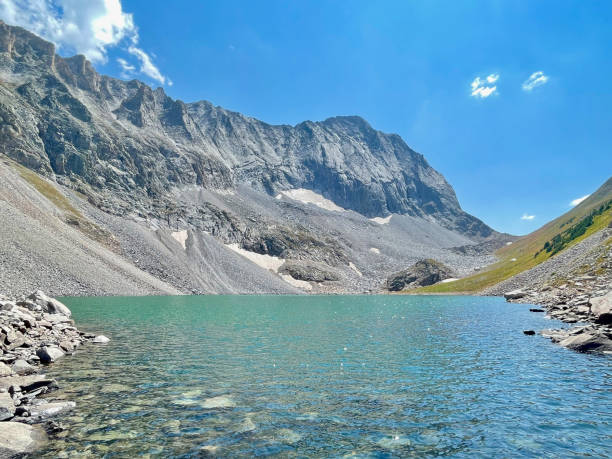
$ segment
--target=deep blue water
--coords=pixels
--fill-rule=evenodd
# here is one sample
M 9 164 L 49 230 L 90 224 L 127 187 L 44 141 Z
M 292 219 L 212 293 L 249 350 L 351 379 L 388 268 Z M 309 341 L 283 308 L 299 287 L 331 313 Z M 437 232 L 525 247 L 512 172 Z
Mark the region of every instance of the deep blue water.
M 77 452 L 95 457 L 133 457 L 145 454 L 162 457 L 195 457 L 215 448 L 217 456 L 349 457 L 609 457 L 612 450 L 612 358 L 580 354 L 559 347 L 539 336 L 524 336 L 523 330 L 556 327 L 560 324 L 528 311 L 529 306 L 509 304 L 498 298 L 473 297 L 353 296 L 190 296 L 181 297 L 109 298 L 64 298 L 81 329 L 102 333 L 113 339 L 108 346 L 87 346 L 49 368 L 48 373 L 58 378 L 62 388 L 55 396 L 78 401 L 77 409 L 62 421 L 66 429 L 44 455 L 68 457 Z

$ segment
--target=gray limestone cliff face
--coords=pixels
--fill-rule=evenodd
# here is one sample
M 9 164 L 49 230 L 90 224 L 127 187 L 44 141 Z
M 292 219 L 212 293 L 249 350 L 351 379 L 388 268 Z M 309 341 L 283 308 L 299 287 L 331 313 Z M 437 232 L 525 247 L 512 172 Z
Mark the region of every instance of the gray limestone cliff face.
M 91 202 L 104 210 L 117 214 L 135 210 L 143 214 L 161 212 L 172 189 L 192 185 L 225 191 L 243 185 L 274 195 L 283 190 L 306 188 L 321 194 L 343 208 L 353 210 L 367 217 L 384 216 L 394 213 L 426 218 L 478 242 L 496 233 L 486 225 L 462 210 L 453 189 L 439 172 L 433 169 L 422 155 L 410 149 L 398 135 L 382 133 L 357 116 L 334 117 L 321 122 L 306 121 L 295 126 L 274 126 L 205 102 L 187 103 L 172 99 L 160 88 L 154 90 L 139 81 L 123 81 L 98 74 L 83 56 L 64 58 L 57 56 L 53 45 L 20 28 L 0 23 L 0 151 L 37 172 L 55 176 L 58 181 L 85 194 Z

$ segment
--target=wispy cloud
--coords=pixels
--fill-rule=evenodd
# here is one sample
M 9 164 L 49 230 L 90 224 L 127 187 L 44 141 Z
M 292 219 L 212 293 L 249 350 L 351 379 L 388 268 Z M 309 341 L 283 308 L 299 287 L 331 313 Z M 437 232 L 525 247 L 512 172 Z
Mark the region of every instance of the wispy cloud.
M 521 220 L 526 220 L 528 221 L 533 220 L 535 219 L 535 215 L 530 215 L 526 213 L 521 216 Z
M 588 198 L 591 195 L 589 194 L 582 197 L 575 199 L 570 202 L 570 206 L 573 207 L 577 206 L 578 205 Z
M 495 84 L 499 78 L 499 74 L 491 74 L 483 78 L 477 77 L 472 81 L 471 86 L 471 96 L 479 98 L 486 98 L 492 95 L 497 93 L 497 87 Z
M 136 67 L 128 62 L 124 59 L 120 58 L 117 58 L 116 60 L 122 69 L 122 76 L 125 78 L 129 78 L 134 71 L 136 70 Z
M 549 77 L 541 71 L 536 71 L 530 75 L 528 79 L 523 82 L 522 87 L 523 90 L 528 92 L 539 86 L 541 86 L 548 82 Z
M 154 64 L 150 56 L 145 52 L 141 49 L 135 46 L 131 46 L 128 48 L 128 52 L 133 55 L 139 60 L 140 66 L 140 72 L 159 82 L 163 84 L 166 83 L 166 77 L 162 75 L 158 68 Z M 168 83 L 171 87 L 172 82 L 168 80 Z
M 139 40 L 138 29 L 131 14 L 123 11 L 121 0 L 0 0 L 0 17 L 7 23 L 24 27 L 52 42 L 65 51 L 83 54 L 94 63 L 107 63 L 109 49 L 116 47 L 127 51 L 139 61 L 141 72 L 161 84 L 167 84 L 168 80 L 154 64 L 150 55 L 138 47 Z M 128 68 L 135 66 L 122 58 L 125 65 L 118 61 L 124 71 L 135 71 Z M 138 54 L 130 49 L 139 50 Z

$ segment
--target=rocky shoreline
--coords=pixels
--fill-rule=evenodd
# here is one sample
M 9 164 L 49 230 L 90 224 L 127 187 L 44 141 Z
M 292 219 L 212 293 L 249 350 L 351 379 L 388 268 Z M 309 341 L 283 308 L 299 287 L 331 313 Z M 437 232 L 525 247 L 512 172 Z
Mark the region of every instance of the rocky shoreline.
M 58 387 L 56 380 L 47 378 L 43 372 L 44 366 L 52 363 L 66 355 L 74 353 L 78 347 L 86 343 L 104 344 L 108 342 L 108 338 L 78 331 L 71 317 L 71 312 L 64 304 L 38 291 L 28 296 L 15 299 L 8 299 L 0 296 L 0 458 L 20 457 L 38 450 L 48 442 L 49 435 L 62 430 L 61 425 L 56 421 L 57 416 L 74 409 L 76 405 L 73 401 L 54 401 L 45 397 Z
M 577 324 L 573 327 L 564 329 L 548 329 L 540 331 L 541 335 L 549 338 L 555 343 L 567 348 L 580 352 L 598 353 L 612 355 L 612 276 L 608 275 L 597 276 L 593 275 L 582 275 L 574 278 L 560 285 L 554 285 L 546 284 L 538 287 L 507 292 L 504 296 L 508 302 L 542 305 L 545 309 L 531 309 L 532 312 L 546 312 L 549 317 L 571 324 Z M 531 330 L 525 330 L 524 334 L 536 334 Z

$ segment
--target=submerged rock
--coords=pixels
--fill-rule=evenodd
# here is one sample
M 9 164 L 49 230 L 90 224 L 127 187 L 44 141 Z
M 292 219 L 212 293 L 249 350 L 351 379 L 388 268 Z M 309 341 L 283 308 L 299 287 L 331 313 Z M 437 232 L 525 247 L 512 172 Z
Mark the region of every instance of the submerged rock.
M 71 401 L 57 401 L 59 402 L 40 403 L 29 408 L 30 416 L 28 420 L 29 423 L 38 423 L 63 413 L 70 411 L 76 407 L 76 403 Z
M 207 399 L 200 405 L 205 409 L 226 408 L 231 408 L 236 406 L 234 401 L 230 397 L 226 396 L 219 396 Z

